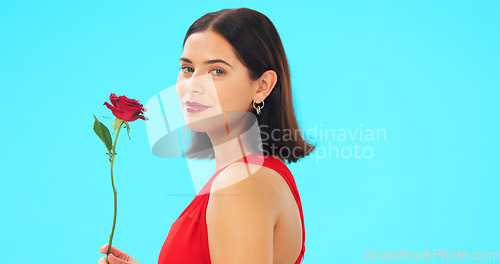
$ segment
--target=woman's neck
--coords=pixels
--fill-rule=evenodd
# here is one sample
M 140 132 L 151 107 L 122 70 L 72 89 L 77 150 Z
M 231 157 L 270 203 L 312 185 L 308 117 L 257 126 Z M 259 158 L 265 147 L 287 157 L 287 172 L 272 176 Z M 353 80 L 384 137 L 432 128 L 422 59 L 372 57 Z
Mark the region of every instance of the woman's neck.
M 256 125 L 249 127 L 248 125 L 251 119 L 248 119 L 248 116 L 245 116 L 239 120 L 238 124 L 227 126 L 217 131 L 207 132 L 208 137 L 209 137 L 213 147 L 216 164 L 216 171 L 228 165 L 232 162 L 250 154 L 259 152 L 258 151 L 248 146 L 257 146 L 260 142 L 260 132 L 258 126 Z

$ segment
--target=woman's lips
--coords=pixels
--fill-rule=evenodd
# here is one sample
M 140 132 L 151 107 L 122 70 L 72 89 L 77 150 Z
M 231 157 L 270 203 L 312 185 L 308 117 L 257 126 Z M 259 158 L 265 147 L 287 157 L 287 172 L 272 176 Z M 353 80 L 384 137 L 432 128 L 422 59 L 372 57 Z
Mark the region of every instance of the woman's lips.
M 197 113 L 205 110 L 210 107 L 193 101 L 187 101 L 185 102 L 186 108 L 186 110 L 191 113 Z

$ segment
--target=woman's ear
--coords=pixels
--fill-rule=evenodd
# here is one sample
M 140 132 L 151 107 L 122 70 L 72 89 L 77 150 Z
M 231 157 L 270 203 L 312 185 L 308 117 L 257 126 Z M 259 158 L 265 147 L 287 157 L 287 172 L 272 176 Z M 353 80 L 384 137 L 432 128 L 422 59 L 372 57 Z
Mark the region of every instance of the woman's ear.
M 258 88 L 254 97 L 254 100 L 258 103 L 259 103 L 266 98 L 271 93 L 275 86 L 277 82 L 277 75 L 275 71 L 273 70 L 267 70 L 267 71 L 263 73 L 257 82 L 258 84 Z

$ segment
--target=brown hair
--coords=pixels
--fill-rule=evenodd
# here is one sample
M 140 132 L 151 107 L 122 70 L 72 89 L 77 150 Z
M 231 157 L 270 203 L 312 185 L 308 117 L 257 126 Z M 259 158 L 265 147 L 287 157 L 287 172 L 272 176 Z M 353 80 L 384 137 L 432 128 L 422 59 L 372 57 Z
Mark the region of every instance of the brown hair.
M 276 155 L 289 162 L 295 162 L 311 153 L 315 147 L 304 139 L 303 134 L 298 125 L 293 104 L 289 64 L 279 35 L 275 27 L 269 18 L 260 12 L 246 8 L 233 8 L 207 13 L 193 23 L 188 30 L 184 39 L 183 46 L 190 35 L 194 33 L 211 30 L 218 33 L 231 44 L 236 55 L 239 59 L 249 70 L 251 80 L 257 80 L 266 70 L 274 70 L 277 74 L 277 82 L 272 91 L 265 100 L 265 106 L 257 119 L 261 133 L 263 151 L 265 155 Z M 192 131 L 191 144 L 189 149 L 183 154 L 187 157 L 201 159 L 214 159 L 214 153 L 208 135 L 204 132 Z M 289 140 L 284 140 L 286 130 L 292 131 L 293 137 Z

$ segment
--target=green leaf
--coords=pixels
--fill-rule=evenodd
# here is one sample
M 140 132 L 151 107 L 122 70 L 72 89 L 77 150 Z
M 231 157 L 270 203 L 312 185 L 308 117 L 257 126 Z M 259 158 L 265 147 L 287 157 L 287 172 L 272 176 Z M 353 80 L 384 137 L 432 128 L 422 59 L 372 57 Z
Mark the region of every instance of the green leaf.
M 109 153 L 111 153 L 112 145 L 112 141 L 110 133 L 107 127 L 104 125 L 93 115 L 95 119 L 94 127 L 93 128 L 98 137 L 102 140 L 106 147 Z
M 126 121 L 123 122 L 125 123 L 127 130 L 127 134 L 129 138 L 129 141 L 131 139 L 129 135 L 130 128 L 128 122 Z

